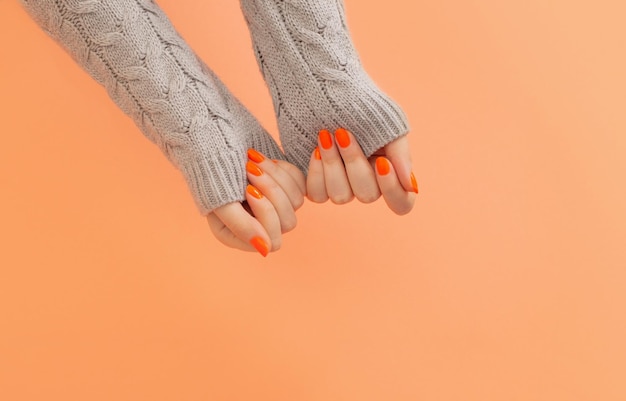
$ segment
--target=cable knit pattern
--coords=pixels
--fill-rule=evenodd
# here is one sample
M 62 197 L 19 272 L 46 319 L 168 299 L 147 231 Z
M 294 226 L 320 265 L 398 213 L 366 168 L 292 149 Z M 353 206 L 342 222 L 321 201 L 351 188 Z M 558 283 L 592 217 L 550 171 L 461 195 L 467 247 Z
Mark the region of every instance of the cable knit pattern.
M 171 162 L 183 173 L 199 210 L 204 215 L 224 204 L 244 200 L 246 181 L 245 165 L 247 148 L 252 147 L 273 158 L 285 159 L 277 145 L 250 114 L 228 91 L 221 82 L 193 52 L 175 30 L 164 13 L 152 0 L 21 0 L 22 4 L 40 26 L 53 38 L 61 44 L 86 71 L 107 89 L 109 95 L 122 110 L 131 117 L 146 136 L 159 147 Z
M 364 70 L 352 42 L 346 23 L 344 7 L 342 0 L 241 0 L 241 5 L 250 30 L 259 67 L 269 87 L 278 121 L 282 144 L 289 161 L 306 171 L 313 150 L 317 145 L 317 133 L 322 129 L 346 128 L 354 134 L 366 155 L 370 155 L 388 143 L 408 132 L 408 122 L 402 110 L 386 95 L 379 89 Z

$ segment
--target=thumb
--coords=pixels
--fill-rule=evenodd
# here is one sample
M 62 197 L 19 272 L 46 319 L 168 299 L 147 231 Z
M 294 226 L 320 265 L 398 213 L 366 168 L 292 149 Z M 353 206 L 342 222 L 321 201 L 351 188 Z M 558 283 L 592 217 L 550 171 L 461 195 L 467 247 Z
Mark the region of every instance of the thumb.
M 407 192 L 418 192 L 417 182 L 412 171 L 412 163 L 408 138 L 406 134 L 391 142 L 385 146 L 385 155 L 391 162 L 402 186 Z
M 218 208 L 208 215 L 207 219 L 212 232 L 220 242 L 229 247 L 246 251 L 258 251 L 261 255 L 266 256 L 271 248 L 272 244 L 268 234 L 262 225 L 249 213 L 244 208 L 241 203 L 234 202 Z

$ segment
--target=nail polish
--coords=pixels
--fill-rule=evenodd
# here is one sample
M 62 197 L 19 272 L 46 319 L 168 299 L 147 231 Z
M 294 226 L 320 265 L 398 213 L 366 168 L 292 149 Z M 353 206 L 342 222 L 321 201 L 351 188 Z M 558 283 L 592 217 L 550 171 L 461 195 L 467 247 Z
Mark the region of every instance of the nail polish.
M 331 148 L 333 144 L 333 140 L 329 131 L 327 130 L 321 130 L 319 133 L 319 139 L 322 147 L 327 150 Z
M 263 162 L 265 159 L 265 157 L 259 152 L 254 149 L 248 149 L 247 155 L 249 159 L 257 163 Z
M 320 147 L 316 147 L 314 152 L 314 156 L 316 160 L 321 160 L 321 154 L 319 148 Z
M 250 161 L 248 161 L 246 165 L 246 170 L 251 174 L 255 176 L 261 176 L 263 173 L 259 166 Z
M 415 177 L 412 171 L 411 176 L 411 181 L 412 187 L 415 193 L 417 194 L 418 192 L 418 185 Z
M 262 193 L 255 187 L 254 186 L 249 184 L 246 189 L 248 193 L 257 199 L 262 199 L 263 197 Z
M 390 171 L 390 165 L 388 160 L 384 157 L 378 157 L 376 160 L 376 166 L 378 174 L 382 176 L 387 175 Z
M 345 148 L 349 146 L 351 142 L 350 140 L 350 136 L 348 132 L 348 131 L 343 128 L 338 128 L 335 132 L 335 137 L 340 147 Z
M 250 242 L 251 245 L 264 257 L 266 257 L 269 252 L 268 246 L 267 245 L 264 240 L 260 237 L 254 237 Z

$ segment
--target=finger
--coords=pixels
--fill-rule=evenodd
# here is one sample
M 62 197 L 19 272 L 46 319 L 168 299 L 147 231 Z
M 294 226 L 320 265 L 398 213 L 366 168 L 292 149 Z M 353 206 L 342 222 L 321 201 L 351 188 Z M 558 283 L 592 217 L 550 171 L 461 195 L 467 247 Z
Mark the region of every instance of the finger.
M 262 192 L 253 185 L 248 185 L 246 189 L 246 198 L 254 216 L 267 232 L 271 242 L 271 246 L 270 250 L 273 251 L 280 249 L 282 242 L 281 222 L 274 206 L 266 196 L 264 196 Z
M 347 175 L 352 191 L 357 199 L 364 203 L 370 203 L 375 201 L 381 196 L 374 170 L 363 153 L 361 148 L 351 133 L 341 127 L 335 131 L 335 137 L 338 148 L 344 164 Z
M 307 197 L 312 201 L 318 203 L 323 203 L 328 200 L 328 196 L 326 190 L 324 175 L 323 165 L 319 148 L 316 147 L 311 157 L 306 181 Z
M 306 180 L 305 176 L 301 170 L 293 164 L 287 161 L 281 160 L 273 160 L 276 164 L 288 173 L 297 184 L 303 194 L 306 194 Z
M 329 131 L 325 130 L 321 130 L 318 138 L 323 167 L 325 184 L 327 193 L 332 202 L 338 204 L 344 204 L 350 202 L 354 196 L 346 173 L 344 164 L 340 154 Z
M 268 199 L 276 213 L 279 220 L 279 224 L 280 232 L 284 233 L 293 230 L 297 224 L 297 220 L 294 208 L 289 198 L 285 192 L 272 177 L 267 174 L 255 162 L 247 161 L 246 168 L 249 182 L 255 187 Z M 268 228 L 268 233 L 272 234 Z M 269 164 L 273 164 L 270 160 Z
M 268 159 L 259 152 L 253 149 L 248 149 L 248 159 L 256 164 L 276 182 L 288 197 L 291 202 L 292 208 L 296 210 L 301 207 L 304 202 L 304 196 L 305 192 L 304 183 L 304 176 L 294 165 L 293 168 L 297 170 L 300 176 L 290 174 L 288 170 L 282 166 L 292 166 L 290 163 L 282 161 L 275 161 Z M 267 196 L 264 190 L 260 190 Z
M 302 194 L 306 194 L 306 180 L 305 176 L 301 170 L 290 162 L 281 160 L 276 160 L 277 165 L 288 173 L 296 183 Z
M 240 203 L 234 202 L 223 206 L 216 209 L 207 215 L 207 219 L 211 230 L 218 241 L 229 247 L 251 252 L 256 251 L 266 257 L 271 247 L 271 243 L 270 238 L 262 224 L 246 211 Z
M 412 210 L 415 200 L 415 194 L 412 192 L 407 192 L 402 186 L 390 161 L 384 157 L 378 157 L 376 161 L 377 179 L 380 188 L 384 199 L 389 208 L 395 213 L 399 215 L 403 215 L 408 213 Z
M 412 165 L 409 142 L 407 135 L 404 135 L 391 142 L 384 147 L 385 155 L 391 162 L 395 170 L 400 183 L 407 192 L 418 192 L 417 182 L 414 174 L 412 171 Z

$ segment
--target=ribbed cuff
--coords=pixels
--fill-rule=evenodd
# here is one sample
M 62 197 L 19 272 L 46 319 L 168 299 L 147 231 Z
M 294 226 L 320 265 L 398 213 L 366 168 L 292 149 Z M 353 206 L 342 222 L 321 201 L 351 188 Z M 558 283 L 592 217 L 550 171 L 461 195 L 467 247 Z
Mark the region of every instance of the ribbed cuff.
M 183 159 L 178 166 L 186 180 L 199 212 L 204 216 L 221 206 L 234 202 L 241 202 L 245 200 L 245 188 L 247 181 L 245 166 L 247 158 L 245 153 L 232 151 L 215 153 L 208 155 L 202 155 L 192 158 Z
M 317 139 L 319 130 L 326 129 L 332 132 L 338 128 L 345 128 L 354 135 L 366 157 L 370 157 L 375 152 L 391 142 L 409 133 L 410 128 L 406 115 L 397 104 L 373 84 L 352 92 L 338 87 L 335 91 L 329 91 L 330 96 L 340 100 L 334 102 L 336 115 L 341 124 L 337 126 L 318 126 L 304 135 L 283 135 L 283 144 L 288 160 L 307 174 L 310 160 L 313 151 L 318 144 Z M 286 118 L 278 122 L 281 126 L 281 132 L 291 133 L 295 131 L 291 121 Z M 351 99 L 345 96 L 356 93 Z
M 337 87 L 333 87 L 332 82 L 327 87 L 329 97 L 335 99 L 334 105 L 341 122 L 346 124 L 344 128 L 349 130 L 357 139 L 366 157 L 370 156 L 379 149 L 398 138 L 407 134 L 410 128 L 407 117 L 401 108 L 373 82 L 369 76 L 363 71 L 360 78 L 354 81 L 361 83 L 353 90 L 346 90 L 339 82 Z

